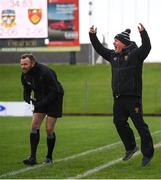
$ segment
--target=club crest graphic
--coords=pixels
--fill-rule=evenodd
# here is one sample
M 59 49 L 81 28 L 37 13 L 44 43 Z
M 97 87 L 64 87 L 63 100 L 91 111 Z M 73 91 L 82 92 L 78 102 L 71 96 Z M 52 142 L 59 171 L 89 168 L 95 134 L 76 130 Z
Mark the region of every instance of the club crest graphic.
M 125 55 L 124 58 L 126 62 L 128 59 L 128 55 Z
M 135 109 L 134 109 L 136 113 L 139 113 L 139 107 L 135 107 Z
M 38 24 L 41 20 L 42 16 L 42 9 L 28 9 L 28 17 L 31 23 L 35 24 L 34 25 Z
M 4 9 L 3 11 L 2 9 L 1 18 L 2 20 L 1 25 L 5 27 L 6 28 L 10 28 L 16 25 L 16 21 L 15 23 L 16 19 L 16 17 L 15 10 L 11 9 Z

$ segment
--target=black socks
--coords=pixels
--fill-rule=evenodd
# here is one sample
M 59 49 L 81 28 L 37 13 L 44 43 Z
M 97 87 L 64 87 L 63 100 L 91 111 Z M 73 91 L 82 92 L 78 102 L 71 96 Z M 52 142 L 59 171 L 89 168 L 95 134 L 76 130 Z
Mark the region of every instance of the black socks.
M 35 160 L 36 159 L 36 155 L 37 147 L 39 143 L 40 136 L 39 131 L 39 129 L 32 129 L 30 134 L 30 138 L 31 152 L 31 158 L 32 156 Z
M 54 133 L 49 135 L 48 134 L 47 141 L 48 152 L 46 157 L 52 159 L 52 155 L 54 148 L 56 140 L 56 136 L 54 131 Z
M 37 149 L 39 143 L 40 137 L 39 129 L 32 129 L 30 134 L 30 138 L 31 152 L 31 157 L 35 159 L 36 159 L 36 155 Z M 47 136 L 47 156 L 45 157 L 52 159 L 52 155 L 54 148 L 56 140 L 56 138 L 55 131 L 54 133 Z

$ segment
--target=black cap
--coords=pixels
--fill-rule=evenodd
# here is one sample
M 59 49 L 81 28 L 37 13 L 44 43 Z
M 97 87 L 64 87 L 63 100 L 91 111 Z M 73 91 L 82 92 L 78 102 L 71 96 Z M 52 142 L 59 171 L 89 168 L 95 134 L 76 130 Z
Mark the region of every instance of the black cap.
M 131 30 L 130 29 L 126 29 L 125 31 L 121 33 L 116 35 L 115 38 L 116 39 L 117 39 L 127 46 L 130 44 L 130 36 Z

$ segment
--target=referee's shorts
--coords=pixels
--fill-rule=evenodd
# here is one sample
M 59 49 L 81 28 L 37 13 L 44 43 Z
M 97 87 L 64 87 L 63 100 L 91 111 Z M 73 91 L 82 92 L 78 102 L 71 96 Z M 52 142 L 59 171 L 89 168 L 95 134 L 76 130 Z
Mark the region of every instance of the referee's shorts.
M 63 101 L 63 94 L 59 94 L 54 100 L 54 101 L 49 104 L 46 105 L 39 108 L 35 108 L 34 113 L 44 113 L 48 116 L 56 118 L 61 117 L 62 117 Z

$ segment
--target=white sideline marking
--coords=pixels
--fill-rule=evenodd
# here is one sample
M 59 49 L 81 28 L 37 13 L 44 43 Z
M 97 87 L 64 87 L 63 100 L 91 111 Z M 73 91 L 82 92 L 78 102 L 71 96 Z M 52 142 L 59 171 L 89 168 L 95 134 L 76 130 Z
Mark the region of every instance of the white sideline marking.
M 119 141 L 118 142 L 111 144 L 107 145 L 94 149 L 88 150 L 78 154 L 75 154 L 71 156 L 64 158 L 56 160 L 55 162 L 67 161 L 68 160 L 77 158 L 82 156 L 87 155 L 91 153 L 95 153 L 96 152 L 105 150 L 110 149 L 115 146 L 122 143 L 123 142 Z
M 119 144 L 121 144 L 121 141 L 118 141 L 118 142 L 104 146 L 94 149 L 83 152 L 78 154 L 73 154 L 75 155 L 70 156 L 60 159 L 55 160 L 54 162 L 57 163 L 55 162 L 60 162 L 69 160 L 74 159 L 79 157 L 84 156 L 88 154 L 100 151 L 107 149 L 109 149 Z M 28 166 L 30 167 L 23 168 L 16 171 L 12 171 L 5 174 L 0 175 L 0 179 L 8 176 L 12 176 L 25 172 L 32 170 L 42 168 L 40 167 L 48 166 L 44 164 L 39 164 L 41 165 Z
M 113 160 L 106 163 L 100 165 L 96 167 L 85 172 L 74 177 L 70 177 L 66 179 L 80 179 L 88 176 L 100 171 L 101 170 L 102 170 L 109 167 L 122 161 L 122 158 L 118 158 L 118 159 Z M 158 148 L 161 147 L 161 143 L 154 145 L 154 148 Z M 136 156 L 142 153 L 141 152 L 141 151 L 138 152 L 133 155 Z
M 75 154 L 71 156 L 64 158 L 56 160 L 54 161 L 56 162 L 67 161 L 68 160 L 77 158 L 91 153 L 95 153 L 96 152 L 105 150 L 110 149 L 115 146 L 123 143 L 121 142 L 123 141 L 118 141 L 118 142 L 111 144 L 100 147 L 95 149 L 89 150 L 86 151 L 78 154 Z M 161 132 L 161 130 L 157 130 L 159 131 L 155 131 L 154 133 L 151 134 L 153 135 L 157 134 Z M 140 138 L 141 137 L 137 137 L 136 140 Z
M 104 146 L 94 149 L 88 150 L 84 152 L 77 154 L 73 154 L 75 155 L 70 156 L 60 159 L 58 159 L 53 162 L 57 163 L 55 162 L 60 162 L 69 160 L 77 158 L 83 156 L 88 155 L 88 154 L 97 152 L 102 151 L 108 149 L 110 149 L 115 146 L 122 143 L 121 141 L 117 141 L 119 142 L 115 142 L 115 143 Z M 30 171 L 31 170 L 38 169 L 49 165 L 42 164 L 38 164 L 40 165 L 36 165 L 23 168 L 15 171 L 11 171 L 5 174 L 0 175 L 0 179 L 8 176 L 12 176 L 23 173 L 24 172 Z M 161 131 L 161 130 L 157 130 L 159 131 L 155 131 L 153 134 L 152 132 L 152 135 L 159 134 Z M 138 139 L 139 139 L 139 137 L 135 138 Z M 119 160 L 114 160 L 117 161 Z
M 45 166 L 45 164 L 41 164 L 39 165 L 31 166 L 17 170 L 18 171 L 12 171 L 5 174 L 0 175 L 0 179 L 8 176 L 12 176 L 25 172 L 35 169 L 41 168 L 41 167 Z

